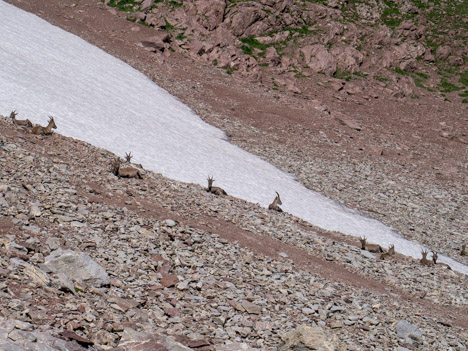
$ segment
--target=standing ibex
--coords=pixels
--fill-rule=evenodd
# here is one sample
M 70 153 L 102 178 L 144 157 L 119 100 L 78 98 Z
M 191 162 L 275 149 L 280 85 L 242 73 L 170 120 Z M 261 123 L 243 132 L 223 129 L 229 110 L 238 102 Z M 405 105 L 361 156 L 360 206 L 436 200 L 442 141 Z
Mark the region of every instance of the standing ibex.
M 134 178 L 143 179 L 142 175 L 138 169 L 132 167 L 128 167 L 122 168 L 121 165 L 121 159 L 117 158 L 113 161 L 112 166 L 112 170 L 111 170 L 113 174 L 120 178 L 122 177 L 127 178 Z
M 395 253 L 395 249 L 394 245 L 391 245 L 387 251 L 381 254 L 379 258 L 380 260 L 384 260 L 388 258 L 391 258 Z
M 466 249 L 466 244 L 463 244 L 461 248 L 460 255 L 463 256 L 468 256 L 468 251 Z
M 207 180 L 208 180 L 208 186 L 207 191 L 216 195 L 220 196 L 227 195 L 226 191 L 223 189 L 219 187 L 213 187 L 212 185 L 214 181 L 213 177 L 211 177 L 209 176 Z
M 283 210 L 278 206 L 282 204 L 282 202 L 280 198 L 280 196 L 278 192 L 276 192 L 277 195 L 273 201 L 269 206 L 268 208 L 271 210 L 274 210 L 279 212 L 283 212 Z
M 432 251 L 432 259 L 434 264 L 439 266 L 443 266 L 450 270 L 452 270 L 450 266 L 448 264 L 441 262 L 437 262 L 438 256 L 437 252 Z
M 36 135 L 48 135 L 52 134 L 52 129 L 56 129 L 57 127 L 52 116 L 49 116 L 49 119 L 47 127 L 43 127 L 39 125 L 37 125 L 32 129 L 32 133 Z
M 427 256 L 428 252 L 424 250 L 421 251 L 422 257 L 419 262 L 420 262 L 421 265 L 426 266 L 433 266 L 434 264 L 434 262 L 428 259 L 427 260 Z
M 19 126 L 22 126 L 33 127 L 33 125 L 29 119 L 24 120 L 20 120 L 16 119 L 17 111 L 16 113 L 16 110 L 11 112 L 10 117 L 12 119 L 13 123 Z
M 359 239 L 361 243 L 361 249 L 363 250 L 367 250 L 367 251 L 376 253 L 379 252 L 381 253 L 384 252 L 384 251 L 380 245 L 376 244 L 368 244 L 367 242 L 367 238 L 363 237 L 362 237 Z

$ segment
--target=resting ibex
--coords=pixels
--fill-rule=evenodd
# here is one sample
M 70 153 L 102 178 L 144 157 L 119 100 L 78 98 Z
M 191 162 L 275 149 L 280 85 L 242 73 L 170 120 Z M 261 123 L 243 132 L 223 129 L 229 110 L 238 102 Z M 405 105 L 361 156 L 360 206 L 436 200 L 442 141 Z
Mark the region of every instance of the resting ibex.
M 427 256 L 428 252 L 423 250 L 421 251 L 422 257 L 420 260 L 420 264 L 424 266 L 433 266 L 434 264 L 434 262 L 430 260 L 427 259 Z
M 376 244 L 368 244 L 367 242 L 367 238 L 363 237 L 362 237 L 359 239 L 361 243 L 361 249 L 363 250 L 367 250 L 367 251 L 376 253 L 379 252 L 381 253 L 384 252 L 384 251 L 380 245 Z
M 52 129 L 56 129 L 57 127 L 52 116 L 49 116 L 49 119 L 47 127 L 43 127 L 39 125 L 37 125 L 32 129 L 32 133 L 36 135 L 48 135 L 52 134 Z
M 278 192 L 276 192 L 277 195 L 274 200 L 269 206 L 270 211 L 271 210 L 274 210 L 279 212 L 283 212 L 283 210 L 278 206 L 282 204 L 282 202 L 280 198 L 280 196 Z
M 118 177 L 143 179 L 143 178 L 139 170 L 135 168 L 131 167 L 127 167 L 123 168 L 121 166 L 121 160 L 118 158 L 113 161 L 112 166 L 112 173 Z
M 432 259 L 434 264 L 439 266 L 443 266 L 450 270 L 452 270 L 450 266 L 448 264 L 441 262 L 437 262 L 438 256 L 437 252 L 432 251 Z
M 463 244 L 461 248 L 460 255 L 463 256 L 468 256 L 468 253 L 466 249 L 466 244 Z
M 19 126 L 22 126 L 33 127 L 33 125 L 29 119 L 24 120 L 20 120 L 16 119 L 17 111 L 16 113 L 16 110 L 11 112 L 10 117 L 12 119 L 13 123 Z
M 387 252 L 382 253 L 379 258 L 380 260 L 384 260 L 388 258 L 391 258 L 395 253 L 395 249 L 394 245 L 391 245 L 387 251 Z
M 207 191 L 219 196 L 227 195 L 226 191 L 223 189 L 219 187 L 213 187 L 212 185 L 214 181 L 213 177 L 211 177 L 209 176 L 207 180 L 208 180 L 208 186 Z

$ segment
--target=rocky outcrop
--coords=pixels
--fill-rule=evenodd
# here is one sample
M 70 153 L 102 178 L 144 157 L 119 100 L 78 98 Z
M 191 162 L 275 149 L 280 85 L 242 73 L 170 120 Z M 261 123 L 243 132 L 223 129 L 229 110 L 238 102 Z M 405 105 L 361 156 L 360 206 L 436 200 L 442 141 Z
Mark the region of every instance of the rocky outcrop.
M 318 44 L 306 46 L 300 49 L 300 53 L 302 54 L 304 60 L 304 64 L 314 72 L 319 73 L 323 73 L 331 77 L 336 71 L 336 67 L 337 67 L 335 59 L 333 55 L 329 53 L 325 46 Z

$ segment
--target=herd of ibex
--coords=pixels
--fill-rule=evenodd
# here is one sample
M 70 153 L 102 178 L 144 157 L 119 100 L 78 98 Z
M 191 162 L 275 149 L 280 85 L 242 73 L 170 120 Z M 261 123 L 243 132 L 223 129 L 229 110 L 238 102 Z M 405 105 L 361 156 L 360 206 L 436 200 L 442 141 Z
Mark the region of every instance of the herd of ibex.
M 360 241 L 361 245 L 361 249 L 364 250 L 375 253 L 380 253 L 379 259 L 382 260 L 389 259 L 395 255 L 395 248 L 392 244 L 386 252 L 380 245 L 367 243 L 367 238 L 361 236 Z M 450 270 L 452 269 L 448 264 L 441 262 L 437 262 L 438 258 L 438 253 L 434 251 L 431 251 L 432 255 L 432 260 L 427 258 L 428 252 L 429 251 L 421 250 L 422 257 L 419 261 L 420 264 L 424 266 L 436 266 L 444 267 Z M 468 253 L 466 249 L 466 244 L 463 244 L 461 248 L 460 255 L 463 256 L 468 256 Z
M 118 157 L 111 163 L 111 172 L 116 176 L 120 178 L 132 178 L 143 179 L 141 168 L 141 164 L 135 164 L 138 168 L 132 167 L 131 159 L 132 157 L 131 152 L 125 154 L 125 158 L 128 165 L 122 168 L 122 159 Z M 52 135 L 52 130 L 57 128 L 53 117 L 49 116 L 48 126 L 44 127 L 39 125 L 34 125 L 29 119 L 21 120 L 16 119 L 17 114 L 16 109 L 10 113 L 10 117 L 16 126 L 32 128 L 31 133 L 37 135 Z M 380 253 L 379 260 L 391 259 L 395 254 L 395 248 L 392 244 L 386 252 L 380 245 L 367 243 L 367 238 L 360 237 L 361 249 L 375 253 Z M 439 265 L 451 270 L 450 266 L 441 262 L 437 262 L 438 256 L 437 252 L 432 251 L 432 261 L 427 258 L 428 251 L 421 251 L 422 257 L 419 262 L 424 266 L 432 266 Z M 219 196 L 227 196 L 227 192 L 223 189 L 213 185 L 214 180 L 213 177 L 207 176 L 208 185 L 206 191 Z M 279 206 L 283 204 L 277 191 L 276 196 L 267 209 L 279 212 L 284 212 Z M 460 256 L 468 256 L 468 252 L 466 248 L 466 244 L 462 244 Z
M 27 127 L 32 128 L 31 133 L 37 135 L 51 135 L 52 133 L 52 129 L 56 129 L 57 127 L 55 123 L 54 118 L 50 115 L 49 118 L 48 124 L 45 128 L 39 125 L 33 125 L 33 124 L 29 119 L 21 120 L 16 119 L 17 114 L 16 110 L 15 110 L 10 113 L 10 117 L 15 125 L 17 125 L 21 127 Z

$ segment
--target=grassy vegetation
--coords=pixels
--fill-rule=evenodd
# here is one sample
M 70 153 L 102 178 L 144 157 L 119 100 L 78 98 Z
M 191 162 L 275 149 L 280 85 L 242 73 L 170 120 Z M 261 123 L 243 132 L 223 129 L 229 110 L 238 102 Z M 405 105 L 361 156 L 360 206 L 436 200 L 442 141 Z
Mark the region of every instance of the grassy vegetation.
M 375 76 L 375 79 L 378 81 L 383 82 L 385 83 L 389 81 L 389 79 L 385 77 L 379 76 Z
M 456 91 L 461 90 L 464 88 L 462 86 L 458 86 L 450 82 L 447 78 L 448 77 L 443 77 L 438 85 L 440 91 L 444 93 L 445 93 Z
M 464 70 L 466 71 L 460 73 L 459 76 L 460 76 L 459 80 L 460 84 L 463 84 L 464 86 L 468 86 L 468 70 Z
M 183 6 L 183 2 L 180 2 L 180 3 L 176 1 L 168 1 L 168 5 L 175 8 L 181 7 Z
M 139 9 L 141 5 L 137 3 L 133 0 L 110 0 L 108 4 L 109 6 L 117 8 L 120 11 L 129 12 L 133 12 Z
M 333 77 L 338 79 L 342 79 L 346 81 L 350 81 L 352 79 L 352 75 L 351 72 L 347 71 L 344 71 L 337 69 L 333 76 Z
M 256 40 L 252 34 L 251 36 L 244 38 L 240 38 L 239 40 L 244 44 L 240 47 L 244 53 L 245 54 L 250 55 L 255 57 L 254 53 L 256 48 L 258 52 L 258 56 L 264 57 L 263 56 L 265 55 L 265 51 L 270 45 L 260 43 L 257 39 Z

